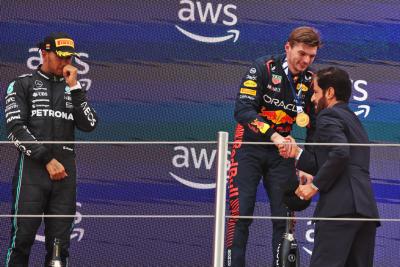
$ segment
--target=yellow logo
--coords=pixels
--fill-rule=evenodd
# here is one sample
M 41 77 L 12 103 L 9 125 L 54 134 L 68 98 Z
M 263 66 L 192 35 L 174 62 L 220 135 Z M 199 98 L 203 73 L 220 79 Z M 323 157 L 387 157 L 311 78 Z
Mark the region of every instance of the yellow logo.
M 256 126 L 261 133 L 265 134 L 270 127 L 269 125 L 263 122 L 258 121 L 258 119 L 256 119 L 250 124 Z
M 69 57 L 75 55 L 76 55 L 76 54 L 72 52 L 56 51 L 57 56 L 60 57 Z
M 257 83 L 251 80 L 246 80 L 243 84 L 244 86 L 249 87 L 257 87 Z
M 240 91 L 241 94 L 245 94 L 249 95 L 256 96 L 256 90 L 245 88 L 241 88 Z
M 309 88 L 305 85 L 301 83 L 297 85 L 297 90 L 299 90 L 301 88 L 302 91 L 307 92 Z
M 66 38 L 62 38 L 60 39 L 56 39 L 55 41 L 56 47 L 64 46 L 68 46 L 74 48 L 74 41 L 72 39 Z

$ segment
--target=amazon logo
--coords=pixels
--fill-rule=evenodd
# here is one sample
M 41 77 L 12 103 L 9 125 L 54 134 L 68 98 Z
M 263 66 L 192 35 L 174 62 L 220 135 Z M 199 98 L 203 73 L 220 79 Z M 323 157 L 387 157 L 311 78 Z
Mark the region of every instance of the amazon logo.
M 351 80 L 353 87 L 354 91 L 353 92 L 353 100 L 354 100 L 358 102 L 363 102 L 367 100 L 368 98 L 368 93 L 366 89 L 365 88 L 368 84 L 366 80 Z M 370 111 L 370 106 L 366 104 L 361 103 L 357 106 L 357 110 L 353 112 L 358 116 L 362 116 L 364 118 L 365 118 L 369 115 Z
M 311 228 L 306 231 L 305 234 L 305 240 L 308 242 L 304 243 L 307 245 L 303 245 L 302 248 L 307 254 L 311 256 L 312 254 L 312 247 L 314 242 L 314 238 L 315 230 L 312 221 L 307 221 L 307 226 Z M 311 245 L 309 248 L 308 244 L 312 244 Z
M 216 172 L 215 165 L 217 150 L 215 149 L 212 150 L 204 148 L 200 148 L 180 146 L 176 146 L 174 149 L 174 155 L 172 158 L 172 162 L 173 170 L 169 172 L 169 175 L 178 182 L 188 187 L 196 189 L 214 189 L 216 185 L 215 182 Z M 227 165 L 229 170 L 229 160 L 227 159 Z M 230 155 L 229 150 L 227 157 Z
M 221 4 L 214 4 L 210 2 L 204 3 L 200 1 L 182 0 L 180 2 L 180 8 L 178 12 L 178 18 L 185 26 L 187 22 L 199 22 L 205 24 L 209 24 L 216 25 L 217 23 L 221 23 L 225 26 L 230 27 L 234 27 L 237 23 L 238 19 L 234 13 L 237 9 L 237 5 L 229 4 L 225 5 Z M 215 35 L 211 36 L 207 35 L 203 35 L 193 30 L 185 29 L 183 25 L 175 25 L 175 28 L 181 33 L 191 39 L 199 42 L 208 43 L 218 43 L 230 40 L 234 42 L 238 40 L 240 34 L 239 30 L 233 28 L 229 28 L 222 34 Z
M 73 224 L 74 226 L 71 233 L 70 238 L 71 240 L 75 239 L 79 242 L 80 242 L 84 235 L 85 231 L 83 228 L 77 226 L 82 220 L 82 214 L 78 211 L 76 211 L 76 212 Z M 45 243 L 45 236 L 43 235 L 38 234 L 35 236 L 35 240 L 41 242 Z M 77 209 L 82 207 L 82 204 L 79 202 L 76 202 Z

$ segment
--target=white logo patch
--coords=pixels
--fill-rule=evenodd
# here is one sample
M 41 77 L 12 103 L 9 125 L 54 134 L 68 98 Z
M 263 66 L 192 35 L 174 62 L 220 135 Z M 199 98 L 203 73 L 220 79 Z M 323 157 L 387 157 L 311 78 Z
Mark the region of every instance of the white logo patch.
M 226 26 L 231 27 L 237 25 L 237 16 L 232 12 L 236 12 L 237 6 L 232 4 L 228 4 L 224 5 L 220 3 L 216 4 L 211 2 L 203 3 L 201 1 L 181 0 L 180 3 L 181 7 L 178 12 L 178 19 L 183 23 L 200 21 L 201 24 L 214 25 L 219 22 Z M 182 28 L 183 27 L 175 24 L 175 28 L 181 33 L 193 40 L 205 43 L 218 43 L 227 41 L 232 39 L 234 43 L 238 40 L 240 32 L 236 29 L 231 29 L 226 30 L 226 33 L 221 36 L 206 36 L 194 33 Z

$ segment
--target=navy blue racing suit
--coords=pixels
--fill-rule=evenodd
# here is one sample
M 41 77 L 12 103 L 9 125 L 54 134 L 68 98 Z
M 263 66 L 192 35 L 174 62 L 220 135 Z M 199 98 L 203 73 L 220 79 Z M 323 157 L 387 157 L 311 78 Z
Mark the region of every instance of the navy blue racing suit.
M 14 142 L 20 152 L 18 161 L 16 165 L 12 183 L 12 194 L 13 198 L 12 209 L 12 215 L 74 215 L 76 208 L 76 172 L 74 144 L 44 144 L 39 141 L 74 141 L 74 135 L 75 127 L 83 131 L 92 131 L 96 126 L 98 121 L 96 113 L 88 104 L 84 90 L 80 89 L 70 90 L 63 78 L 45 74 L 38 69 L 33 74 L 22 76 L 14 80 L 8 87 L 5 99 L 5 113 L 8 136 L 9 140 Z M 28 266 L 31 247 L 34 241 L 37 230 L 41 224 L 42 218 L 24 218 L 12 217 L 11 239 L 6 259 L 6 266 Z M 51 259 L 54 239 L 60 239 L 61 257 L 65 267 L 69 255 L 68 250 L 74 217 L 67 218 L 44 218 L 45 227 L 46 267 Z M 54 158 L 59 161 L 64 167 L 68 176 L 58 181 L 51 180 L 45 165 Z M 34 143 L 21 143 L 21 141 L 29 141 Z
M 229 176 L 229 204 L 231 216 L 252 216 L 255 204 L 257 188 L 261 178 L 270 202 L 271 216 L 287 216 L 287 209 L 282 201 L 284 187 L 290 179 L 296 179 L 294 159 L 283 159 L 274 145 L 258 145 L 244 144 L 240 142 L 271 142 L 271 135 L 276 132 L 284 136 L 289 135 L 297 115 L 296 104 L 294 94 L 301 90 L 301 104 L 304 110 L 310 117 L 310 122 L 307 128 L 307 139 L 311 138 L 315 122 L 314 107 L 311 103 L 312 89 L 312 72 L 308 70 L 292 78 L 291 85 L 282 65 L 287 66 L 285 56 L 262 57 L 256 60 L 244 76 L 236 99 L 235 110 L 235 118 L 238 124 L 235 131 L 234 143 L 231 153 Z M 229 218 L 227 228 L 225 266 L 245 266 L 245 255 L 251 219 L 237 219 Z M 273 220 L 272 249 L 273 256 L 276 257 L 277 248 L 285 229 L 285 220 Z

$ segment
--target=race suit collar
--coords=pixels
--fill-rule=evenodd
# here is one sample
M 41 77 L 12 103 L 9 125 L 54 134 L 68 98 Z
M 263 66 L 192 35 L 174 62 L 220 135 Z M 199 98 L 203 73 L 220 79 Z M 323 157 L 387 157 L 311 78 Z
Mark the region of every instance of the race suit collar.
M 51 74 L 46 73 L 41 70 L 41 66 L 43 65 L 39 65 L 37 69 L 37 73 L 41 76 L 47 80 L 55 82 L 61 82 L 65 80 L 64 77 L 62 77 Z

